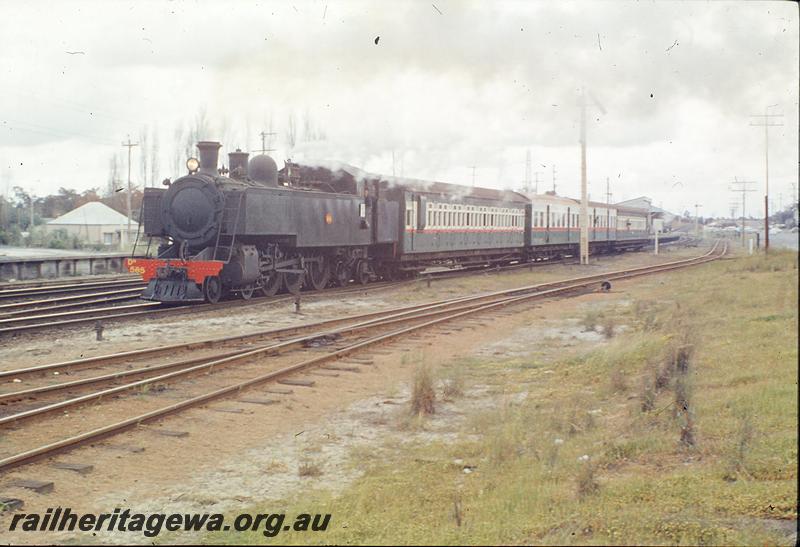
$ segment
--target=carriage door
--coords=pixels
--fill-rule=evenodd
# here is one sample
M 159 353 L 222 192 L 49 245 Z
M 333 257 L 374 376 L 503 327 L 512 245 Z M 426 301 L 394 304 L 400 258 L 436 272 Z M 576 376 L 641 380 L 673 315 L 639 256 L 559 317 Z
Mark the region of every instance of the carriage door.
M 567 228 L 567 242 L 571 242 L 571 236 L 572 220 L 571 209 L 569 206 L 567 209 L 567 220 L 566 224 Z
M 550 205 L 546 205 L 546 226 L 545 239 L 545 243 L 549 243 L 550 239 Z
M 410 193 L 405 193 L 405 224 L 403 232 L 405 234 L 404 245 L 404 252 L 411 251 L 414 249 L 415 235 L 418 228 L 418 204 L 417 195 Z

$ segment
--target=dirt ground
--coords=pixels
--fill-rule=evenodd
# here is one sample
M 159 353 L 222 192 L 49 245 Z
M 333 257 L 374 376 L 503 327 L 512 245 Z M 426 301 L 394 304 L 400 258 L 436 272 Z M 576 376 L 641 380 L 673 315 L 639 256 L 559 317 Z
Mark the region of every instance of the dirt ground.
M 359 475 L 359 469 L 347 464 L 347 456 L 355 447 L 373 451 L 397 430 L 396 424 L 405 411 L 410 380 L 419 361 L 433 365 L 471 356 L 528 354 L 537 341 L 558 339 L 564 351 L 574 351 L 603 342 L 602 336 L 560 319 L 566 308 L 625 301 L 624 287 L 635 280 L 618 283 L 611 292 L 545 301 L 521 309 L 494 314 L 490 320 L 462 322 L 463 330 L 441 329 L 438 334 L 397 341 L 384 348 L 364 352 L 375 364 L 359 366 L 360 373 L 339 372 L 337 376 L 307 376 L 315 381 L 314 387 L 292 387 L 290 395 L 270 394 L 268 385 L 242 395 L 275 398 L 280 403 L 266 406 L 230 399 L 197 408 L 96 444 L 61 455 L 54 461 L 92 464 L 95 470 L 86 475 L 54 468 L 48 460 L 13 471 L 0 479 L 0 496 L 24 499 L 26 512 L 43 512 L 49 507 L 70 507 L 75 512 L 110 512 L 119 507 L 141 512 L 231 512 L 265 500 L 279 500 L 300 489 L 312 486 L 335 490 Z M 293 314 L 291 306 L 241 308 L 241 313 L 216 312 L 121 324 L 107 330 L 107 341 L 96 343 L 90 330 L 65 335 L 43 335 L 4 343 L 0 348 L 3 369 L 152 346 L 153 338 L 165 344 L 236 334 L 295 323 L 369 311 L 401 303 L 409 303 L 569 277 L 587 271 L 577 266 L 553 266 L 528 271 L 434 282 L 430 289 L 423 282 L 382 293 L 353 296 L 337 301 L 321 300 L 304 304 L 302 315 Z M 604 258 L 591 267 L 591 273 L 700 255 L 703 249 L 675 249 L 656 257 L 643 253 Z M 4 543 L 69 542 L 70 536 L 7 532 L 9 515 L 0 516 Z M 53 480 L 56 490 L 44 495 L 6 485 L 13 479 Z M 498 404 L 498 395 L 488 386 L 466 397 L 476 405 Z M 151 540 L 131 534 L 110 536 L 104 533 L 97 540 L 126 542 Z M 300 466 L 321 467 L 322 478 L 300 477 Z M 432 432 L 417 431 L 401 435 L 402 443 Z M 158 434 L 161 428 L 188 433 L 183 438 Z M 456 422 L 464 412 L 444 407 L 442 411 Z M 158 541 L 172 541 L 180 538 L 163 536 Z M 164 399 L 164 407 L 175 401 Z M 446 429 L 448 420 L 438 421 Z M 94 539 L 83 534 L 82 541 Z

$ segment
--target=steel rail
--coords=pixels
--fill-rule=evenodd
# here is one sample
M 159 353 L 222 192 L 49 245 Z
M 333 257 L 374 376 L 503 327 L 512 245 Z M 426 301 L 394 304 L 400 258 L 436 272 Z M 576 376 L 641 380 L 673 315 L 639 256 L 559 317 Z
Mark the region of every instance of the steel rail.
M 50 322 L 3 327 L 3 322 L 0 318 L 0 335 L 34 331 L 43 329 L 77 325 L 95 322 L 99 320 L 111 321 L 130 318 L 148 314 L 156 314 L 181 313 L 188 309 L 195 311 L 252 305 L 265 302 L 276 303 L 292 299 L 293 295 L 254 299 L 253 300 L 221 302 L 217 304 L 187 304 L 175 306 L 166 306 L 137 312 L 105 313 L 99 316 L 65 319 Z M 490 274 L 526 268 L 538 267 L 562 263 L 570 263 L 565 259 L 548 259 L 532 262 L 520 263 L 499 267 L 467 267 L 455 270 L 447 270 L 425 273 L 416 278 L 405 280 L 379 282 L 364 286 L 353 285 L 341 288 L 333 288 L 320 291 L 311 291 L 302 293 L 303 298 L 316 298 L 333 294 L 378 290 L 387 287 L 395 287 L 427 280 L 443 280 L 471 275 Z M 72 315 L 67 313 L 65 317 Z
M 3 327 L 4 321 L 0 318 L 0 335 L 22 332 L 29 332 L 42 329 L 90 323 L 100 320 L 106 321 L 129 318 L 147 314 L 166 314 L 186 311 L 190 309 L 193 312 L 224 309 L 228 307 L 240 307 L 258 305 L 265 303 L 272 304 L 294 300 L 295 296 L 291 294 L 271 297 L 252 299 L 243 301 L 239 300 L 226 301 L 215 304 L 190 304 L 156 307 L 163 304 L 158 302 L 148 302 L 144 304 L 152 306 L 149 310 L 135 312 L 109 313 L 99 316 L 65 319 L 50 322 Z M 310 291 L 301 295 L 304 300 L 345 294 L 372 291 L 398 287 L 407 284 L 418 282 L 419 278 L 406 280 L 379 282 L 363 286 L 354 285 L 338 288 L 331 288 L 320 291 Z M 432 279 L 442 279 L 453 276 L 453 272 L 438 272 L 432 275 Z M 89 313 L 94 310 L 86 310 L 82 312 L 64 312 L 63 317 Z M 124 309 L 123 305 L 111 309 Z M 24 323 L 24 319 L 17 320 Z M 28 318 L 33 320 L 36 316 Z
M 182 367 L 195 366 L 164 375 L 157 376 L 68 400 L 0 418 L 0 426 L 20 420 L 78 404 L 108 395 L 212 368 L 218 365 L 233 362 L 233 357 L 248 358 L 262 353 L 277 354 L 284 350 L 327 336 L 339 336 L 390 324 L 435 316 L 455 311 L 441 307 L 459 303 L 460 299 L 443 303 L 428 304 L 412 307 L 415 309 L 399 311 L 395 309 L 365 315 L 378 317 L 336 329 L 318 331 L 299 337 L 264 346 L 233 351 L 154 366 L 116 372 L 99 376 L 0 394 L 0 401 L 19 399 L 45 393 L 143 374 Z M 477 302 L 455 308 L 459 310 L 470 309 L 482 304 Z M 325 323 L 332 324 L 348 320 L 346 319 L 336 319 L 311 325 L 317 327 Z M 292 327 L 271 332 L 277 334 L 281 331 L 296 330 Z
M 138 308 L 149 308 L 161 306 L 161 303 L 155 302 L 145 302 L 121 306 L 115 306 L 85 310 L 81 310 L 69 312 L 59 312 L 47 314 L 33 315 L 22 317 L 18 317 L 6 319 L 0 319 L 0 326 L 10 324 L 20 323 L 28 321 L 33 321 L 39 319 L 48 319 L 69 316 L 85 315 L 94 313 L 111 312 L 127 309 Z M 1 333 L 8 329 L 0 329 Z M 102 316 L 97 316 L 97 318 L 102 318 Z
M 15 310 L 19 308 L 34 307 L 38 305 L 42 305 L 46 307 L 51 305 L 70 302 L 81 303 L 78 301 L 109 296 L 118 296 L 126 294 L 135 295 L 142 292 L 141 288 L 136 287 L 134 288 L 126 288 L 107 291 L 53 298 L 16 302 L 4 304 L 0 304 L 0 314 L 5 313 L 5 310 Z
M 241 341 L 264 336 L 277 336 L 309 328 L 315 328 L 347 321 L 362 320 L 381 316 L 390 312 L 411 311 L 437 304 L 443 304 L 477 298 L 485 297 L 517 290 L 531 290 L 570 281 L 569 279 L 548 282 L 530 286 L 463 297 L 456 297 L 433 302 L 396 308 L 392 310 L 384 310 L 340 318 L 259 331 L 242 335 L 237 335 L 142 349 L 61 362 L 18 369 L 0 370 L 0 381 L 4 378 L 76 367 L 100 363 L 106 363 L 129 358 L 136 358 L 156 355 L 161 353 L 195 349 L 205 346 Z M 615 273 L 610 271 L 576 279 L 586 279 L 602 277 Z M 700 257 L 676 261 L 680 264 L 686 260 L 695 260 Z M 279 297 L 279 300 L 288 300 L 292 297 Z M 158 310 L 153 310 L 146 312 L 133 312 L 138 314 L 143 313 L 150 313 Z
M 284 328 L 248 336 L 253 337 L 266 335 L 276 337 L 290 331 L 300 331 L 370 317 L 374 319 L 334 330 L 318 331 L 298 338 L 259 348 L 270 353 L 276 353 L 280 350 L 285 350 L 297 345 L 327 336 L 339 336 L 366 328 L 372 328 L 396 321 L 408 321 L 452 312 L 452 309 L 441 309 L 442 307 L 460 303 L 460 299 L 416 306 L 403 310 L 394 309 L 348 318 L 339 318 L 307 325 Z M 0 393 L 0 401 L 15 400 L 50 392 L 57 391 L 145 374 L 203 363 L 205 367 L 214 366 L 208 362 L 218 359 L 238 356 L 251 352 L 256 348 L 248 348 L 197 358 L 115 372 L 98 376 L 10 392 Z M 472 303 L 454 309 L 465 310 L 480 305 L 481 298 Z M 180 371 L 185 374 L 202 370 L 203 366 Z M 163 380 L 162 377 L 148 379 L 147 384 Z M 127 385 L 128 390 L 145 384 L 141 383 Z M 4 418 L 0 418 L 0 425 L 4 424 Z M 63 408 L 59 406 L 52 409 Z M 433 309 L 437 311 L 427 311 Z
M 157 371 L 198 363 L 194 366 L 169 373 L 96 392 L 0 418 L 0 425 L 4 425 L 53 411 L 77 405 L 109 395 L 201 371 L 209 370 L 218 365 L 235 362 L 264 353 L 273 354 L 324 336 L 337 336 L 394 324 L 460 312 L 465 312 L 487 304 L 481 302 L 486 297 L 480 296 L 466 299 L 470 302 L 454 309 L 446 309 L 451 303 L 435 303 L 410 312 L 406 311 L 332 330 L 317 332 L 275 344 L 180 362 L 122 372 L 71 382 L 3 394 L 0 399 L 19 398 L 39 393 L 127 377 L 131 375 Z M 495 303 L 505 303 L 546 296 L 569 291 L 599 282 L 595 275 L 572 283 L 558 283 L 538 285 L 532 288 L 533 294 L 529 291 L 520 295 L 519 290 L 501 291 L 492 296 L 500 298 Z M 688 265 L 685 260 L 677 264 L 669 264 L 639 269 L 633 272 L 627 271 L 603 278 L 613 280 L 667 270 Z M 547 290 L 542 289 L 548 286 L 553 286 Z M 688 262 L 697 262 L 697 258 Z M 397 310 L 389 310 L 389 314 Z
M 95 281 L 84 283 L 56 285 L 58 284 L 50 284 L 36 287 L 10 288 L 0 289 L 0 299 L 14 298 L 63 292 L 64 293 L 111 288 L 127 285 L 139 285 L 143 287 L 147 285 L 140 279 L 127 279 L 103 281 Z
M 382 343 L 402 335 L 440 324 L 447 321 L 508 305 L 519 301 L 542 296 L 542 293 L 533 293 L 482 305 L 472 309 L 451 314 L 419 324 L 403 328 L 365 340 L 327 354 L 316 357 L 228 386 L 158 409 L 118 422 L 17 454 L 0 460 L 0 471 L 4 471 L 53 454 L 59 451 L 102 439 L 145 423 L 157 420 L 187 408 L 195 407 L 260 384 L 279 379 L 283 377 L 333 359 L 337 360 L 359 350 Z M 709 262 L 723 256 L 727 250 L 727 243 L 718 256 L 709 256 L 717 247 L 718 241 L 712 250 L 700 257 L 683 261 L 678 261 L 641 269 L 622 271 L 616 278 L 627 278 Z M 569 289 L 560 287 L 546 292 L 562 292 Z M 584 285 L 593 283 L 584 280 Z
M 117 302 L 124 302 L 136 299 L 138 295 L 134 294 L 132 295 L 108 296 L 100 298 L 87 300 L 80 302 L 69 302 L 47 306 L 35 307 L 31 309 L 20 309 L 12 311 L 0 312 L 0 320 L 20 317 L 24 317 L 30 313 L 45 312 L 49 313 L 64 310 L 87 307 L 91 310 L 93 305 L 111 304 Z M 141 292 L 138 288 L 136 292 Z

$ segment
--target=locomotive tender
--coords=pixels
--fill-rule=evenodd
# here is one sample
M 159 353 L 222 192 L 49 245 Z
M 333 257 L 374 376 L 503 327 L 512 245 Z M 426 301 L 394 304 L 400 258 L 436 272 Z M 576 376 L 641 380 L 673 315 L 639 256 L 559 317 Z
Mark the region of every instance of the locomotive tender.
M 142 208 L 144 236 L 161 240 L 156 257 L 127 259 L 127 268 L 149 282 L 142 298 L 165 302 L 216 301 L 231 291 L 248 300 L 255 292 L 272 296 L 282 289 L 295 294 L 304 287 L 319 290 L 326 286 L 407 277 L 431 266 L 461 266 L 514 263 L 567 255 L 577 256 L 579 237 L 579 201 L 553 195 L 526 195 L 522 193 L 374 175 L 344 164 L 300 165 L 289 161 L 280 171 L 271 157 L 262 154 L 249 159 L 249 154 L 238 150 L 229 154 L 229 169 L 218 169 L 219 142 L 198 142 L 199 161 L 191 157 L 187 162 L 188 174 L 173 181 L 165 180 L 166 189 L 146 188 Z M 589 206 L 590 253 L 640 249 L 650 241 L 650 219 L 647 211 L 592 202 Z

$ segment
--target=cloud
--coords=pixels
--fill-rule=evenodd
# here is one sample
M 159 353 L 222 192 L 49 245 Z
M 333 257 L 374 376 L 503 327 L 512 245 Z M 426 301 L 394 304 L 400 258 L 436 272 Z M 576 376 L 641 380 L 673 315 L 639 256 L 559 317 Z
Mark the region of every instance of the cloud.
M 589 88 L 607 110 L 589 109 L 590 179 L 602 181 L 622 171 L 618 194 L 658 194 L 672 176 L 699 182 L 686 185 L 686 200 L 710 200 L 724 211 L 728 200 L 725 185 L 734 176 L 757 177 L 762 171 L 761 134 L 749 126 L 747 115 L 761 112 L 766 104 L 780 103 L 786 126 L 775 130 L 770 159 L 777 185 L 797 179 L 798 17 L 793 5 L 771 3 L 497 2 L 397 2 L 387 3 L 319 1 L 301 2 L 139 2 L 107 4 L 95 1 L 9 5 L 0 26 L 0 73 L 6 83 L 0 108 L 0 160 L 20 184 L 40 185 L 39 193 L 47 192 L 57 165 L 60 183 L 78 188 L 104 185 L 109 155 L 121 152 L 120 142 L 143 126 L 158 127 L 163 176 L 175 176 L 189 124 L 201 109 L 207 111 L 210 138 L 224 139 L 226 148 L 256 149 L 271 117 L 276 136 L 276 157 L 323 157 L 386 173 L 403 168 L 405 175 L 470 183 L 473 164 L 480 182 L 500 188 L 519 184 L 523 176 L 525 151 L 530 148 L 539 163 L 558 166 L 561 190 L 574 193 L 577 189 L 578 89 Z M 289 117 L 297 123 L 298 142 L 292 150 L 286 143 Z M 326 139 L 303 138 L 305 119 Z M 679 207 L 684 198 L 664 192 L 662 199 Z M 20 173 L 18 158 L 30 167 Z

